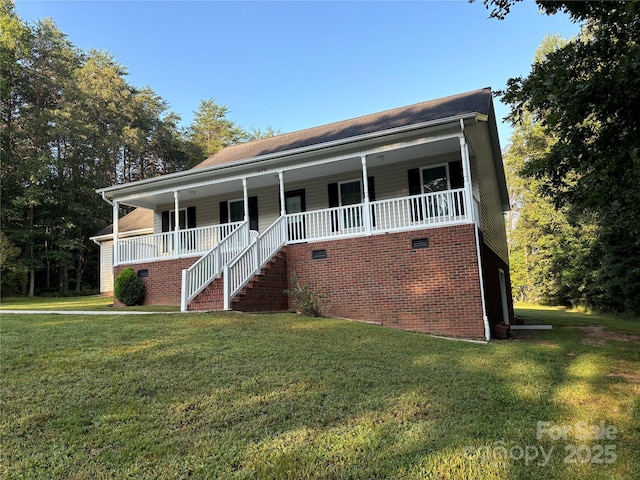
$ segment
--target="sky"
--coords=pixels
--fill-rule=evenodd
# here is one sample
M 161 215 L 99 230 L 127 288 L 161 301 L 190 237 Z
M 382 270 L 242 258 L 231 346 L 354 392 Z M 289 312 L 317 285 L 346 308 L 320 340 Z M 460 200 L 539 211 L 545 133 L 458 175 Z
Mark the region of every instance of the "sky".
M 567 38 L 577 34 L 580 28 L 564 15 L 540 15 L 534 2 L 527 0 L 514 6 L 505 21 L 490 19 L 481 0 L 471 4 L 464 0 L 391 2 L 339 1 L 95 1 L 16 0 L 16 11 L 23 20 L 33 22 L 50 16 L 74 45 L 84 50 L 95 49 L 109 51 L 128 71 L 127 81 L 138 88 L 148 86 L 169 103 L 170 110 L 180 115 L 184 126 L 189 126 L 201 100 L 212 99 L 230 109 L 229 118 L 244 128 L 276 128 L 285 133 L 486 87 L 501 90 L 509 77 L 527 76 L 536 49 L 546 35 L 557 33 Z M 509 124 L 501 121 L 508 113 L 508 107 L 495 100 L 501 146 L 506 146 L 512 130 Z

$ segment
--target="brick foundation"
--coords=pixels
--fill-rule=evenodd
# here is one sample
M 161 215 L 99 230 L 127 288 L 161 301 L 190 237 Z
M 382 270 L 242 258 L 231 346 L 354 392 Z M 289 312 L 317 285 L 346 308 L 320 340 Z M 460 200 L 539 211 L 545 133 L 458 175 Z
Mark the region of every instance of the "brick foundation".
M 473 224 L 314 243 L 288 245 L 287 258 L 289 277 L 295 272 L 314 292 L 323 292 L 324 296 L 320 303 L 324 315 L 376 322 L 395 328 L 459 337 L 484 338 L 484 330 L 474 229 Z M 412 239 L 429 238 L 429 248 L 412 248 Z M 326 250 L 326 258 L 314 260 L 311 253 L 315 250 Z
M 114 280 L 125 267 L 131 267 L 137 272 L 143 270 L 147 270 L 149 276 L 142 278 L 146 288 L 145 305 L 180 305 L 181 301 L 181 292 L 182 270 L 190 267 L 199 257 L 191 257 L 178 259 L 118 266 L 114 268 Z M 119 305 L 118 301 L 114 298 L 114 302 Z
M 295 244 L 285 247 L 233 301 L 232 309 L 245 311 L 295 310 L 282 290 L 292 287 L 287 284 L 294 273 L 315 292 L 324 294 L 319 304 L 323 315 L 375 322 L 389 327 L 455 337 L 484 338 L 484 330 L 474 230 L 472 224 L 313 243 Z M 147 270 L 145 304 L 180 305 L 181 271 L 196 262 L 196 257 L 132 265 L 136 271 Z M 502 268 L 506 274 L 509 316 L 513 319 L 513 307 L 510 293 L 508 265 L 483 244 L 482 255 L 487 313 L 492 325 L 503 321 L 498 268 Z M 222 310 L 222 280 L 218 279 L 190 304 L 189 310 Z M 428 238 L 428 248 L 412 248 L 412 239 Z M 312 251 L 326 250 L 326 258 L 312 260 Z M 125 266 L 114 268 L 116 276 Z

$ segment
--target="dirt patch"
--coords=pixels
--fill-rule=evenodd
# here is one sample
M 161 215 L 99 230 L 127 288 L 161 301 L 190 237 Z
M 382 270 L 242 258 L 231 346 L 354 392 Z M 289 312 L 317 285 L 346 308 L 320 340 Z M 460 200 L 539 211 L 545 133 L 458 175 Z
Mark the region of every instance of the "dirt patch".
M 585 334 L 582 340 L 583 344 L 588 345 L 604 345 L 606 341 L 610 340 L 626 342 L 639 343 L 640 345 L 640 336 L 620 333 L 618 332 L 613 332 L 609 330 L 604 326 L 600 325 L 596 325 L 590 326 L 579 327 L 577 328 Z

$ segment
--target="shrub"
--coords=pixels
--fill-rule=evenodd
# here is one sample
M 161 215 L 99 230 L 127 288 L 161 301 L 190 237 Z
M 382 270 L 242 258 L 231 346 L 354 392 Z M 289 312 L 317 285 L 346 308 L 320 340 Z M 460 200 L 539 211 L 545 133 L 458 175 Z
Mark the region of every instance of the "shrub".
M 133 268 L 127 267 L 120 272 L 115 281 L 114 289 L 114 293 L 117 300 L 128 306 L 139 305 L 144 301 L 145 295 L 145 284 L 137 275 Z
M 312 316 L 316 317 L 321 315 L 320 312 L 318 303 L 319 299 L 323 297 L 322 293 L 313 292 L 306 283 L 301 282 L 297 273 L 294 273 L 291 278 L 292 289 L 284 290 L 284 293 L 288 295 L 291 299 L 298 312 L 308 316 Z

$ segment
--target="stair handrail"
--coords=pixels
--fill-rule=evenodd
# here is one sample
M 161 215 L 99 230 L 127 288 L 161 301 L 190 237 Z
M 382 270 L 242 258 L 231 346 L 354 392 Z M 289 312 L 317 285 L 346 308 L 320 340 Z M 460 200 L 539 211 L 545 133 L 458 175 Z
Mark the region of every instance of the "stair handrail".
M 181 302 L 181 311 L 187 311 L 188 304 L 211 283 L 214 279 L 219 277 L 222 272 L 223 266 L 244 251 L 248 236 L 248 222 L 246 221 L 240 223 L 212 248 L 188 268 L 182 271 Z
M 234 297 L 249 281 L 253 276 L 260 272 L 261 268 L 286 244 L 286 223 L 285 216 L 281 215 L 261 234 L 252 240 L 250 244 L 234 259 L 223 267 L 224 293 L 224 310 L 230 310 L 231 301 Z

